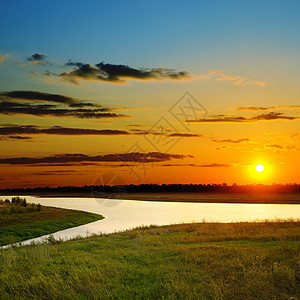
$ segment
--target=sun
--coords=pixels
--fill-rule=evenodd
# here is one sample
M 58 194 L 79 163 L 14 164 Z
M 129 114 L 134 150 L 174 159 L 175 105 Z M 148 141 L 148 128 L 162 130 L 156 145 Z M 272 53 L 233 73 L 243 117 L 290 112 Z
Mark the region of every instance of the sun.
M 259 172 L 263 172 L 264 170 L 264 166 L 261 164 L 257 164 L 255 167 L 256 171 Z

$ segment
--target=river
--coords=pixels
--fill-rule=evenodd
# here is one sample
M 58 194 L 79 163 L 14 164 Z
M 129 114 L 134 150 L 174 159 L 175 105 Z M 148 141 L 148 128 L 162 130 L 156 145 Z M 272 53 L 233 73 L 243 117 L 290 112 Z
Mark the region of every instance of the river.
M 133 200 L 117 200 L 86 198 L 38 198 L 25 196 L 28 202 L 35 203 L 39 203 L 43 205 L 69 209 L 73 209 L 102 214 L 105 218 L 102 220 L 76 227 L 60 231 L 53 234 L 56 239 L 69 239 L 78 236 L 85 236 L 88 234 L 111 233 L 131 229 L 138 226 L 147 225 L 166 225 L 178 223 L 199 222 L 227 222 L 248 221 L 270 219 L 278 218 L 283 219 L 300 217 L 300 205 L 278 204 L 238 204 L 216 203 L 192 203 L 170 202 L 139 201 Z M 23 242 L 23 244 L 28 244 L 33 241 L 38 242 L 45 240 L 46 236 L 44 236 Z M 0 196 L 0 199 L 11 198 L 6 196 Z

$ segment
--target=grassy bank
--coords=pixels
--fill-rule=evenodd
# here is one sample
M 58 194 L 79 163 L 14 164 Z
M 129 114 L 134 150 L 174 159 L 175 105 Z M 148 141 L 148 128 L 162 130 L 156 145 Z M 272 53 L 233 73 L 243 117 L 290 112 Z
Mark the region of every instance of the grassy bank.
M 29 239 L 51 233 L 68 228 L 81 225 L 102 219 L 103 217 L 99 215 L 81 211 L 62 209 L 38 205 L 25 203 L 27 205 L 16 203 L 4 202 L 0 203 L 0 246 Z
M 213 223 L 187 224 L 159 227 L 141 228 L 126 232 L 80 239 L 57 244 L 29 246 L 0 251 L 0 294 L 3 299 L 300 299 L 300 277 L 299 270 L 300 248 L 300 221 L 284 222 L 240 223 L 231 224 Z

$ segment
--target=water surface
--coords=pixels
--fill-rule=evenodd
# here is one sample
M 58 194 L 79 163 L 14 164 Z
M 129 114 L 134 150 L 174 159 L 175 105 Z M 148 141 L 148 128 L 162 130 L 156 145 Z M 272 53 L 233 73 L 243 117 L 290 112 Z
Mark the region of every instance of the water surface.
M 57 232 L 53 234 L 55 238 L 69 239 L 79 235 L 84 236 L 88 234 L 111 233 L 131 229 L 138 226 L 155 224 L 156 225 L 167 225 L 176 223 L 201 222 L 204 220 L 208 222 L 225 222 L 248 221 L 278 218 L 284 219 L 289 218 L 300 218 L 300 205 L 272 204 L 239 204 L 217 203 L 192 203 L 170 202 L 139 201 L 133 200 L 117 200 L 86 198 L 36 198 L 26 196 L 27 201 L 34 203 L 61 208 L 81 210 L 103 215 L 105 219 L 84 225 Z M 46 236 L 22 242 L 26 244 L 32 241 L 39 241 L 44 240 Z M 11 198 L 7 196 L 0 197 L 0 199 Z

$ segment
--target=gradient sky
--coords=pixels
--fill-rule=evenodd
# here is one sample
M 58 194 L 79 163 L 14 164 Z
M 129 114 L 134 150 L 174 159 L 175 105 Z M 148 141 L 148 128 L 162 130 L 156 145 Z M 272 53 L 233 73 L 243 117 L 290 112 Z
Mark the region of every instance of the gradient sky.
M 241 184 L 264 183 L 299 183 L 300 117 L 299 85 L 300 51 L 300 1 L 266 1 L 154 1 L 148 2 L 134 1 L 12 1 L 1 3 L 0 84 L 0 141 L 1 145 L 0 164 L 0 188 L 69 185 L 83 186 L 98 183 L 102 174 L 111 173 L 120 175 L 126 183 L 236 183 Z M 257 173 L 254 166 L 260 162 L 265 166 L 265 172 Z

